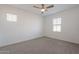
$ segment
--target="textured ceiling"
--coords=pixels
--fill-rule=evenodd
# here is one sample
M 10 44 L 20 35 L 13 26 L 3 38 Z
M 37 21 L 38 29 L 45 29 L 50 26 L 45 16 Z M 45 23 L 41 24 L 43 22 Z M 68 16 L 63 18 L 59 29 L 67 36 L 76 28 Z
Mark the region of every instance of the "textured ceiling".
M 11 6 L 17 7 L 18 8 L 23 9 L 30 12 L 41 15 L 45 16 L 46 15 L 55 14 L 55 13 L 63 11 L 69 9 L 76 7 L 78 7 L 79 5 L 75 4 L 54 4 L 54 7 L 49 9 L 47 10 L 49 11 L 47 11 L 43 14 L 42 15 L 40 9 L 34 8 L 33 5 L 35 4 L 12 4 Z M 35 5 L 41 7 L 41 5 L 39 4 Z M 44 5 L 47 6 L 51 4 L 49 4 Z

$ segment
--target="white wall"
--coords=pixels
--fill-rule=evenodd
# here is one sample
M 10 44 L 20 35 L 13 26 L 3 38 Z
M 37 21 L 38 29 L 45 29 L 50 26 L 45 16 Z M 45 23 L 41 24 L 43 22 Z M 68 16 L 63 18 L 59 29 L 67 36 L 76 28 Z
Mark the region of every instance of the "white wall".
M 45 26 L 44 24 L 45 28 L 44 26 L 44 32 L 45 36 L 58 39 L 71 42 L 78 43 L 79 45 L 79 7 L 76 7 L 74 8 L 60 12 L 57 13 L 53 15 L 46 16 L 44 19 L 45 20 L 44 22 Z M 62 19 L 62 26 L 61 30 L 62 28 L 61 32 L 53 32 L 52 29 L 52 22 L 53 18 L 57 18 L 55 17 L 61 17 Z M 52 12 L 53 12 L 53 11 L 52 10 Z
M 31 12 L 26 11 L 16 8 L 13 7 L 8 5 L 0 5 L 0 47 L 3 46 L 19 42 L 28 40 L 43 36 L 43 34 L 46 36 L 53 38 L 54 38 L 58 39 L 72 42 L 77 43 L 79 43 L 79 25 L 78 27 L 79 23 L 79 7 L 68 10 L 54 14 L 55 15 L 51 15 L 44 17 L 30 13 Z M 57 33 L 52 31 L 52 19 L 57 17 L 62 17 L 62 28 L 61 32 Z M 11 22 L 7 21 L 6 17 L 6 13 L 11 13 L 17 15 L 18 19 L 17 22 Z
M 42 17 L 38 15 L 33 14 L 27 11 L 21 10 L 8 5 L 0 5 L 0 47 L 3 46 L 10 44 L 16 43 L 17 42 L 24 41 L 32 39 L 39 37 L 43 36 L 42 35 L 42 27 L 43 23 L 42 25 L 43 20 L 42 22 Z M 11 13 L 17 15 L 18 19 L 17 22 L 11 22 L 7 21 L 6 17 L 6 13 Z

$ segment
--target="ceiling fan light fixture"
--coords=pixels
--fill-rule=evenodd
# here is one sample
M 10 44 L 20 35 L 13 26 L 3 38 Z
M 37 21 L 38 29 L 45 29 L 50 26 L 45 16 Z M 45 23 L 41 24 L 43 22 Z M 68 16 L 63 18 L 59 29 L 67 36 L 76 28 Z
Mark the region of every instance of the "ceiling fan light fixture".
M 41 9 L 41 12 L 45 12 L 45 9 Z
M 48 9 L 54 7 L 54 5 L 50 5 L 46 7 L 44 4 L 41 4 L 41 7 L 36 6 L 32 6 L 35 8 L 42 9 L 40 10 L 42 14 L 43 13 L 46 11 L 48 11 Z

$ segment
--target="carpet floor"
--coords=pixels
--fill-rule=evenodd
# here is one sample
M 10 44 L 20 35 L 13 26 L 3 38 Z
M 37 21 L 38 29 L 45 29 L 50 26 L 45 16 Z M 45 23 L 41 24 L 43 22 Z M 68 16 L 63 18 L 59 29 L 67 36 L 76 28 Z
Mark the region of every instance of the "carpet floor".
M 78 54 L 79 52 L 79 44 L 76 44 L 64 41 L 55 39 L 48 38 L 46 37 L 41 37 L 43 38 L 33 39 L 35 40 L 30 40 L 23 42 L 11 45 L 3 47 L 0 48 L 0 54 Z

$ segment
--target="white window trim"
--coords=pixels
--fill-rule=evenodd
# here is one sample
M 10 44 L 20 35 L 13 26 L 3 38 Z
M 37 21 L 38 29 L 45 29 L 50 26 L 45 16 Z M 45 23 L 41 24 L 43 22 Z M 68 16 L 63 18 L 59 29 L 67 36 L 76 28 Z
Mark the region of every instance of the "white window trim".
M 7 21 L 13 22 L 17 22 L 17 15 L 9 13 L 6 14 Z
M 53 22 L 53 32 L 61 32 L 61 17 L 57 17 L 59 18 L 54 18 L 52 24 Z M 58 28 L 58 26 L 59 26 L 59 27 Z

